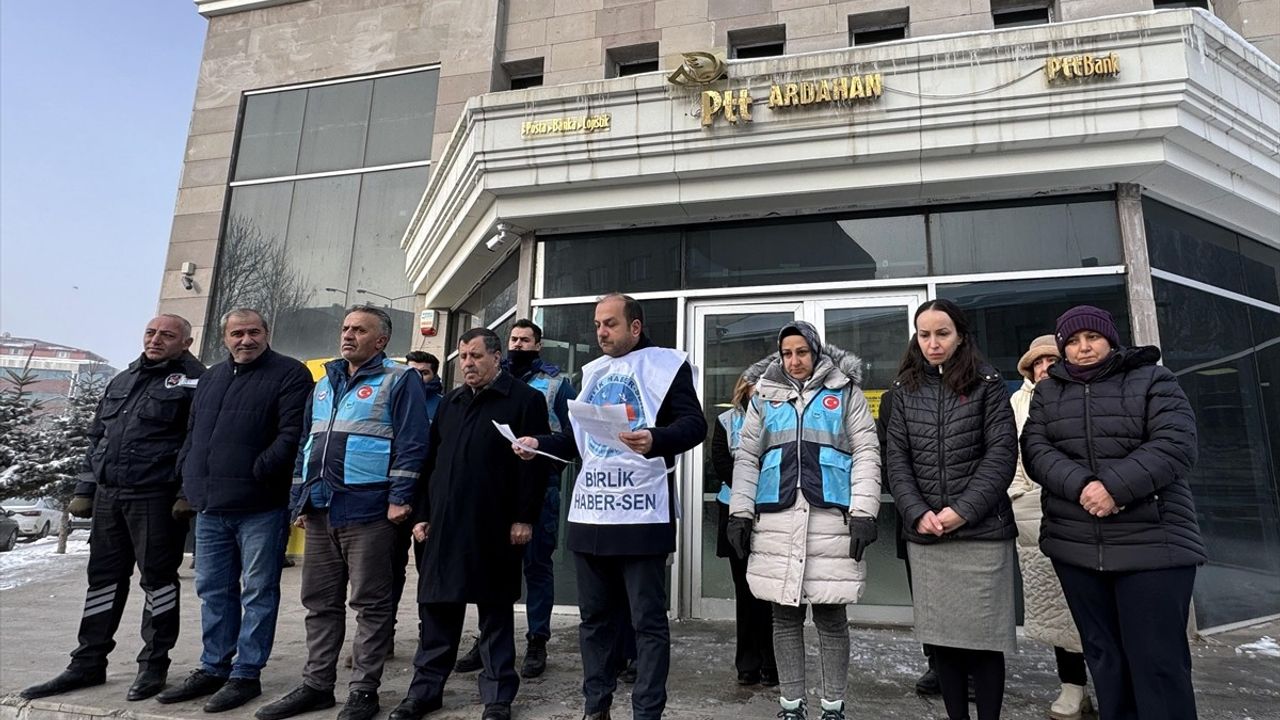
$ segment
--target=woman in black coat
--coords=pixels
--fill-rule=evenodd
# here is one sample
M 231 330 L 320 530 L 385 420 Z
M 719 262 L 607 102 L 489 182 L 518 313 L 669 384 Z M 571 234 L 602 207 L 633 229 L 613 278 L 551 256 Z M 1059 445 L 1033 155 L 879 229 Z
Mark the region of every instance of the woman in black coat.
M 911 569 L 916 636 L 931 647 L 944 700 L 950 720 L 968 719 L 967 675 L 972 675 L 979 720 L 998 719 L 1004 690 L 1004 653 L 1016 651 L 1014 602 L 1016 556 L 1014 540 L 1017 533 L 1007 493 L 1015 471 L 1017 440 L 1006 384 L 974 347 L 966 318 L 954 302 L 938 299 L 922 304 L 915 314 L 915 330 L 894 385 L 887 435 L 888 483 L 903 522 Z
M 1094 678 L 1101 716 L 1110 720 L 1143 719 L 1179 720 L 1196 718 L 1186 626 L 1196 567 L 1206 560 L 1187 477 L 1197 455 L 1195 416 L 1172 371 L 1156 364 L 1161 354 L 1156 347 L 1121 347 L 1113 319 L 1105 310 L 1081 305 L 1066 312 L 1057 321 L 1056 341 L 1066 360 L 1051 366 L 1048 378 L 1037 385 L 1022 437 L 1024 466 L 1029 476 L 1043 487 L 1040 547 L 1053 562 L 1082 639 L 1087 663 Z

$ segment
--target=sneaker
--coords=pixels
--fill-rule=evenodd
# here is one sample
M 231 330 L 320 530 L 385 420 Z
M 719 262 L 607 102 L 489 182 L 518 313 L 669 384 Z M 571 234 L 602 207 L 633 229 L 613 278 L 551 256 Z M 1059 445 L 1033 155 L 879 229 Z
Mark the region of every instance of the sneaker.
M 521 677 L 527 679 L 536 678 L 544 674 L 547 664 L 546 640 L 542 638 L 535 638 L 530 640 L 520 673 Z
M 789 700 L 784 697 L 780 697 L 779 701 L 781 709 L 776 717 L 780 720 L 807 720 L 806 715 L 806 705 L 803 698 L 795 700 Z
M 628 660 L 618 675 L 618 681 L 628 684 L 635 684 L 637 677 L 637 671 L 634 660 Z
M 137 701 L 153 697 L 163 689 L 167 679 L 167 668 L 165 669 L 143 669 L 139 671 L 133 683 L 128 690 L 126 698 L 129 701 Z
M 820 716 L 820 720 L 845 720 L 844 707 L 844 701 L 828 701 L 824 699 L 820 701 L 822 711 Z
M 481 720 L 511 720 L 511 705 L 508 703 L 493 703 L 485 705 Z
M 261 695 L 261 687 L 259 679 L 239 678 L 230 678 L 223 687 L 213 694 L 203 707 L 203 712 L 212 713 L 222 712 L 236 708 Z
M 1048 716 L 1054 720 L 1080 720 L 1085 713 L 1091 713 L 1093 709 L 1091 699 L 1084 686 L 1065 683 L 1061 686 L 1060 696 L 1052 703 Z
M 457 660 L 454 671 L 460 673 L 474 672 L 481 669 L 483 665 L 480 655 L 479 644 L 479 638 L 477 638 L 469 651 Z
M 274 702 L 263 706 L 256 711 L 255 716 L 259 720 L 282 720 L 299 714 L 316 710 L 331 708 L 335 705 L 335 698 L 332 691 L 320 691 L 303 684 Z
M 767 687 L 777 687 L 779 683 L 778 673 L 776 669 L 763 669 L 760 673 L 760 685 Z
M 377 692 L 362 690 L 354 690 L 350 693 L 343 709 L 337 716 L 338 720 L 372 720 L 378 713 L 380 709 Z
M 84 670 L 73 668 L 69 668 L 54 678 L 46 682 L 28 687 L 19 693 L 20 697 L 27 699 L 35 699 L 64 693 L 83 688 L 101 685 L 106 682 L 106 672 L 105 667 L 89 670 Z
M 196 669 L 181 684 L 163 691 L 156 696 L 156 700 L 163 704 L 182 702 L 215 693 L 227 682 L 226 678 L 208 673 L 200 669 Z
M 919 695 L 933 696 L 941 695 L 941 689 L 937 674 L 934 669 L 929 668 L 919 677 L 915 684 L 915 690 Z

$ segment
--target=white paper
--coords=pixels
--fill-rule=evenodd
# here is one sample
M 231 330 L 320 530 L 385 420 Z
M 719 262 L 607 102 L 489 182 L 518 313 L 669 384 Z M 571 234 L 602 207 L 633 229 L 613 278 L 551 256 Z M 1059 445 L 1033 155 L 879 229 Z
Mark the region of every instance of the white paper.
M 575 427 L 580 428 L 598 442 L 606 446 L 624 452 L 633 453 L 635 452 L 618 438 L 619 433 L 632 431 L 631 425 L 625 405 L 619 404 L 596 405 L 575 400 L 568 400 L 568 409 L 571 421 Z
M 506 424 L 499 423 L 493 419 L 493 424 L 502 436 L 513 444 L 525 450 L 557 461 L 568 465 L 568 461 L 526 445 L 519 442 L 510 427 Z

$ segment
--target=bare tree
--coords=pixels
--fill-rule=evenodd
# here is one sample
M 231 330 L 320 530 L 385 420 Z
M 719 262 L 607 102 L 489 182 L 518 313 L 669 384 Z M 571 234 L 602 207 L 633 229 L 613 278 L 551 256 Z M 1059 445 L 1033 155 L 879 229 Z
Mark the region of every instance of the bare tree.
M 226 311 L 239 307 L 256 308 L 272 325 L 279 318 L 306 306 L 313 293 L 303 275 L 293 267 L 284 243 L 274 236 L 266 236 L 252 220 L 237 214 L 229 219 L 223 239 L 214 286 L 211 320 L 216 323 Z M 226 352 L 216 331 L 205 333 L 203 358 L 207 364 L 220 360 Z

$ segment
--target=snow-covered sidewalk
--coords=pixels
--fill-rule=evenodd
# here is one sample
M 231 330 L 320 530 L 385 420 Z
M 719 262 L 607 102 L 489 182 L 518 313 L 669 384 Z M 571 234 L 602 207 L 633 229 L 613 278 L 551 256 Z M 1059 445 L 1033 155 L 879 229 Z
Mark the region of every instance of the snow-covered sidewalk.
M 76 561 L 76 556 L 87 556 L 89 552 L 88 530 L 76 530 L 69 534 L 65 555 L 57 555 L 58 537 L 52 536 L 29 543 L 19 542 L 12 551 L 0 553 L 0 591 L 10 590 L 32 582 L 43 580 L 73 571 L 82 571 L 83 564 Z

